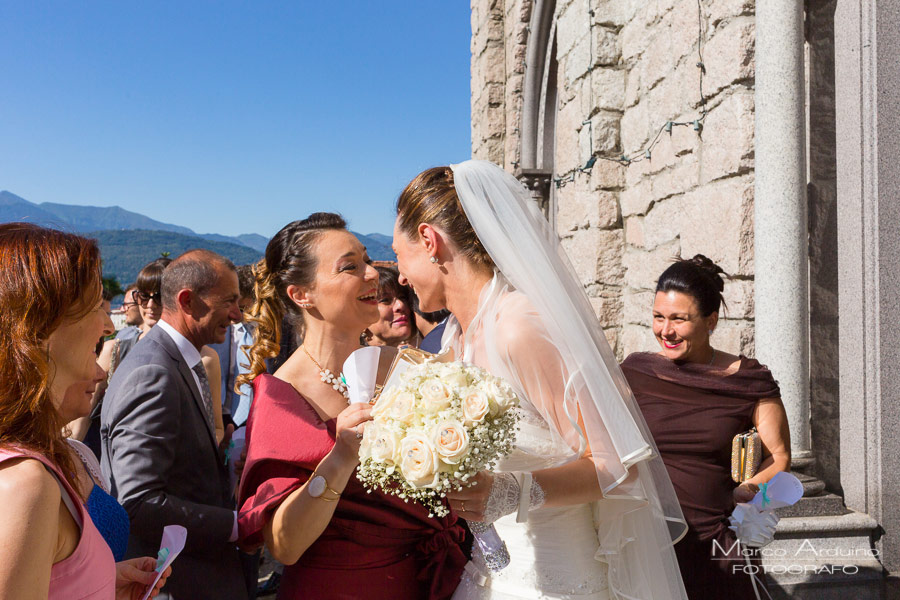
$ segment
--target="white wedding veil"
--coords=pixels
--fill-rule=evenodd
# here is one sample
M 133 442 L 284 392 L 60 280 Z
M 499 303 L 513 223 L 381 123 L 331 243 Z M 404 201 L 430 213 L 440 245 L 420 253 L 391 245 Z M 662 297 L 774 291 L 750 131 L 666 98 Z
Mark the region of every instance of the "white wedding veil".
M 558 239 L 523 184 L 491 162 L 472 160 L 451 166 L 457 195 L 467 218 L 496 267 L 494 278 L 482 294 L 477 318 L 488 346 L 496 346 L 489 354 L 489 369 L 496 375 L 510 378 L 511 384 L 534 377 L 533 371 L 562 374 L 552 407 L 533 402 L 566 445 L 567 461 L 579 458 L 589 446 L 604 497 L 595 507 L 600 545 L 597 558 L 608 563 L 611 598 L 652 599 L 686 598 L 673 545 L 687 529 L 674 489 L 632 393 L 599 324 L 587 296 Z M 498 321 L 502 291 L 518 291 L 527 301 L 527 312 L 541 330 L 550 351 L 541 350 L 541 343 L 517 351 L 539 353 L 532 360 L 516 361 L 502 341 L 492 345 L 492 340 L 507 335 L 489 327 Z M 453 319 L 445 332 L 445 344 L 461 331 Z

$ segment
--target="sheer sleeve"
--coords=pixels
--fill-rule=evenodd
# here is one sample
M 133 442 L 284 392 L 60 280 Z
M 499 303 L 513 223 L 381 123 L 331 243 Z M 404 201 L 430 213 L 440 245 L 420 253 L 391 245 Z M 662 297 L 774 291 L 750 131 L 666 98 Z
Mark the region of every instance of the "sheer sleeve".
M 558 349 L 552 342 L 535 311 L 521 295 L 511 294 L 505 298 L 494 328 L 495 349 L 485 349 L 488 354 L 494 353 L 492 363 L 497 364 L 503 356 L 509 367 L 505 378 L 516 389 L 523 402 L 532 407 L 551 425 L 551 429 L 563 440 L 573 455 L 581 455 L 586 449 L 587 443 L 577 427 L 577 412 L 571 412 L 571 406 L 566 400 L 566 383 L 571 377 L 565 364 L 560 358 Z
M 534 464 L 535 454 L 540 453 L 547 467 L 560 465 L 589 453 L 596 466 L 601 488 L 605 495 L 627 478 L 626 460 L 621 460 L 602 417 L 596 409 L 581 369 L 587 366 L 573 356 L 564 356 L 566 350 L 555 343 L 535 308 L 524 295 L 504 286 L 493 291 L 494 299 L 485 298 L 484 313 L 479 323 L 481 329 L 468 340 L 469 347 L 461 351 L 468 357 L 509 382 L 522 400 L 522 421 L 525 443 L 519 445 L 518 452 L 528 454 L 529 464 Z M 549 438 L 533 450 L 528 443 L 537 437 L 531 426 L 539 419 L 549 430 Z M 653 451 L 649 445 L 634 454 L 638 456 L 646 456 Z

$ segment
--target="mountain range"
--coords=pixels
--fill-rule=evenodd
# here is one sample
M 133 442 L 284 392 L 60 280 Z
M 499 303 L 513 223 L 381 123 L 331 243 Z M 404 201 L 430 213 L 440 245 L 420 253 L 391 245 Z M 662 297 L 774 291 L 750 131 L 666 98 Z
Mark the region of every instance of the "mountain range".
M 81 234 L 97 239 L 100 245 L 104 264 L 104 276 L 114 276 L 122 283 L 132 282 L 142 266 L 165 252 L 173 257 L 190 248 L 206 248 L 227 257 L 236 264 L 247 264 L 260 259 L 270 238 L 253 233 L 230 236 L 212 233 L 200 234 L 186 227 L 162 222 L 117 206 L 106 207 L 80 206 L 46 202 L 36 204 L 7 191 L 0 191 L 0 222 L 22 221 Z M 354 232 L 367 248 L 372 260 L 396 260 L 391 248 L 391 237 L 377 233 L 364 235 Z

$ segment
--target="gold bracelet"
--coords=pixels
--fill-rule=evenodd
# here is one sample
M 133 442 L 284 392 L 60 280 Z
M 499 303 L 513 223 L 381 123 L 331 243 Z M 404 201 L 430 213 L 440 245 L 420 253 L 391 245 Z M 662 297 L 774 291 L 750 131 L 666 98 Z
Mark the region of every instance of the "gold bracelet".
M 329 486 L 325 477 L 314 471 L 308 480 L 306 488 L 311 497 L 331 502 L 339 500 L 341 493 L 335 490 Z M 327 491 L 335 495 L 333 497 L 327 497 L 323 495 Z

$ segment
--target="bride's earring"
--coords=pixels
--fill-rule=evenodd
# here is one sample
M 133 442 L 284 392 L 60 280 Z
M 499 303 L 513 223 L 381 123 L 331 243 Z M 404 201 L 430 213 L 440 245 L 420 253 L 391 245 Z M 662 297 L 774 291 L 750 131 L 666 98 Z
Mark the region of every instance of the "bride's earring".
M 437 264 L 438 260 L 435 255 L 430 257 L 430 262 L 434 264 Z

